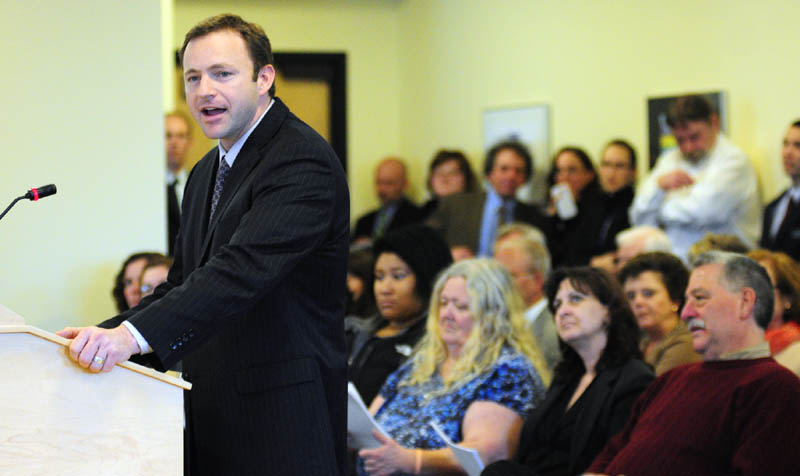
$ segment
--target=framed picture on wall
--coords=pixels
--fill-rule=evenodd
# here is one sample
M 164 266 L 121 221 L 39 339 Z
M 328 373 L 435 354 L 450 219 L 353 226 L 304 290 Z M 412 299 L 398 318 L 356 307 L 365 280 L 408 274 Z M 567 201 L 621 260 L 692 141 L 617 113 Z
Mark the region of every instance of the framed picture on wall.
M 543 204 L 546 197 L 546 175 L 549 168 L 550 140 L 550 113 L 548 104 L 535 104 L 535 105 L 501 108 L 492 108 L 484 110 L 482 114 L 483 124 L 483 147 L 484 155 L 491 147 L 500 142 L 511 140 L 520 142 L 528 147 L 534 157 L 534 172 L 530 180 L 518 190 L 517 197 L 522 201 L 529 203 Z
M 649 162 L 651 170 L 659 156 L 664 152 L 677 146 L 676 141 L 667 123 L 667 111 L 671 102 L 681 95 L 657 97 L 647 98 L 648 120 L 649 154 Z M 723 133 L 727 131 L 727 110 L 725 96 L 722 91 L 700 93 L 708 99 L 719 116 L 720 124 L 720 128 Z

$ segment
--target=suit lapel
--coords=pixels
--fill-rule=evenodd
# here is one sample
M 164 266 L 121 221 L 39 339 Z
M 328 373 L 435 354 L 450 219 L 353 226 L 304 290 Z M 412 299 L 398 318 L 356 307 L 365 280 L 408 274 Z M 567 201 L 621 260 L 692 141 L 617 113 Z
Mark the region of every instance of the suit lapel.
M 261 151 L 277 132 L 280 126 L 288 115 L 288 109 L 279 98 L 275 98 L 275 103 L 248 138 L 237 156 L 224 184 L 222 193 L 218 202 L 213 219 L 208 225 L 199 253 L 200 258 L 207 255 L 217 224 L 226 211 L 233 198 L 252 170 L 261 160 L 263 156 Z M 205 207 L 205 213 L 207 218 L 210 211 L 208 190 L 213 189 L 215 178 L 212 173 L 210 188 L 206 188 Z
M 789 210 L 785 215 L 785 219 L 781 218 L 781 222 L 773 240 L 771 241 L 775 244 L 784 243 L 789 237 L 791 231 L 797 227 L 798 219 L 800 216 L 800 206 L 795 206 L 794 208 Z M 791 203 L 787 202 L 787 207 L 791 207 Z M 789 194 L 788 190 L 784 195 Z M 774 220 L 776 217 L 773 217 L 773 222 Z M 790 196 L 789 200 L 791 200 Z

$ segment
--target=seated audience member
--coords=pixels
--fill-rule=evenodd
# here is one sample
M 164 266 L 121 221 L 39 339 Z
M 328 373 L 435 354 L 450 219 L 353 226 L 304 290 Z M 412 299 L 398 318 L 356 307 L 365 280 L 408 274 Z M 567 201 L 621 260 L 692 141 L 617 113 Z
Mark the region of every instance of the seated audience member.
M 681 261 L 673 255 L 661 252 L 651 252 L 636 256 L 621 269 L 617 277 L 622 284 L 626 298 L 643 334 L 641 345 L 645 361 L 653 367 L 656 374 L 660 375 L 678 365 L 701 361 L 701 356 L 694 351 L 691 336 L 687 327 L 681 320 L 679 315 L 688 281 L 689 272 Z
M 495 249 L 505 240 L 510 239 L 523 238 L 526 240 L 537 242 L 547 249 L 547 239 L 542 231 L 535 227 L 524 223 L 516 222 L 512 222 L 512 223 L 504 225 L 498 228 L 497 233 L 497 238 L 495 242 Z
M 707 232 L 738 235 L 748 246 L 754 245 L 759 232 L 761 208 L 756 175 L 751 163 L 742 151 L 720 133 L 719 117 L 707 99 L 700 95 L 678 97 L 668 108 L 667 121 L 678 144 L 677 148 L 668 150 L 659 157 L 655 166 L 639 188 L 631 208 L 631 221 L 633 225 L 661 226 L 670 238 L 675 255 L 686 261 L 689 247 Z
M 347 291 L 345 309 L 345 316 L 351 316 L 362 319 L 373 316 L 377 311 L 373 290 L 373 278 L 374 258 L 371 246 L 351 247 L 349 254 L 346 279 Z
M 762 231 L 759 245 L 763 248 L 775 251 L 782 251 L 796 260 L 800 260 L 800 209 L 797 205 L 800 201 L 800 119 L 791 124 L 784 137 L 782 151 L 782 159 L 784 170 L 791 180 L 791 186 L 778 197 L 767 205 L 764 212 Z
M 115 301 L 116 306 L 119 312 L 123 312 L 131 308 L 136 306 L 141 298 L 141 284 L 140 279 L 142 271 L 145 266 L 151 258 L 164 256 L 159 253 L 153 252 L 139 252 L 131 255 L 125 260 L 120 270 L 115 278 L 115 285 L 112 291 L 112 295 Z
M 157 256 L 150 259 L 142 270 L 140 281 L 141 285 L 140 290 L 140 299 L 152 294 L 157 286 L 167 281 L 168 273 L 173 261 L 171 258 L 164 256 Z
M 689 248 L 688 255 L 688 261 L 691 262 L 698 256 L 703 253 L 709 251 L 726 251 L 735 253 L 746 254 L 750 249 L 741 239 L 734 235 L 729 235 L 706 233 L 703 238 L 695 243 Z
M 595 257 L 602 259 L 612 259 L 616 249 L 615 237 L 617 233 L 630 227 L 629 216 L 629 209 L 634 196 L 634 184 L 636 177 L 637 158 L 635 150 L 630 143 L 622 139 L 615 139 L 608 143 L 603 151 L 599 171 L 600 184 L 603 192 L 602 197 L 604 202 L 603 219 L 598 236 L 598 240 L 607 251 Z
M 489 149 L 483 169 L 488 182 L 484 191 L 456 194 L 442 198 L 434 213 L 428 218 L 428 223 L 442 235 L 448 243 L 455 258 L 478 256 L 491 257 L 493 250 L 497 228 L 502 225 L 516 221 L 525 223 L 538 227 L 550 240 L 550 222 L 536 207 L 520 202 L 514 196 L 519 187 L 529 179 L 533 170 L 533 159 L 527 148 L 519 142 L 502 142 Z
M 587 153 L 581 148 L 568 146 L 561 149 L 554 155 L 550 178 L 551 194 L 548 214 L 552 217 L 554 225 L 554 236 L 553 245 L 550 249 L 554 264 L 558 266 L 583 265 L 588 264 L 590 257 L 598 254 L 603 245 L 597 241 L 604 217 L 602 194 L 594 167 Z M 566 185 L 570 193 L 570 197 L 562 197 L 552 185 Z M 572 203 L 573 214 L 567 214 L 559 203 L 566 200 Z
M 422 215 L 424 219 L 428 218 L 435 210 L 441 197 L 449 196 L 457 193 L 474 192 L 478 190 L 478 184 L 469 162 L 464 154 L 458 150 L 439 150 L 433 158 L 430 164 L 427 186 L 431 197 L 421 208 Z
M 690 276 L 682 317 L 691 331 L 694 349 L 703 356 L 703 362 L 677 367 L 657 378 L 645 391 L 634 406 L 629 420 L 622 432 L 612 439 L 590 466 L 588 473 L 662 476 L 685 475 L 785 475 L 797 473 L 797 458 L 794 449 L 800 447 L 800 380 L 772 359 L 762 333 L 770 321 L 773 308 L 773 291 L 766 271 L 752 259 L 733 253 L 714 251 L 700 255 L 693 263 L 694 269 Z
M 429 422 L 435 420 L 449 437 L 463 446 L 476 449 L 484 462 L 489 463 L 512 455 L 523 419 L 543 400 L 548 375 L 544 362 L 529 333 L 525 332 L 522 314 L 523 304 L 507 271 L 493 260 L 473 259 L 454 263 L 437 280 L 430 303 L 426 334 L 413 356 L 390 376 L 369 410 L 392 438 L 378 437 L 383 446 L 373 449 L 362 449 L 359 453 L 359 473 L 376 475 L 441 474 L 459 473 L 463 471 L 453 454 L 431 428 Z
M 561 358 L 558 339 L 553 318 L 548 309 L 548 303 L 543 292 L 543 287 L 550 274 L 551 264 L 549 252 L 541 240 L 538 230 L 527 225 L 518 225 L 518 230 L 524 230 L 517 234 L 509 234 L 507 238 L 501 239 L 503 230 L 498 230 L 498 239 L 495 246 L 494 256 L 511 274 L 526 307 L 525 316 L 526 324 L 545 359 L 548 369 L 551 373 Z
M 482 476 L 547 476 L 579 474 L 585 470 L 609 439 L 623 427 L 638 396 L 654 378 L 652 371 L 642 360 L 638 344 L 638 329 L 618 283 L 606 272 L 586 267 L 558 269 L 547 283 L 549 302 L 556 319 L 559 336 L 564 344 L 564 359 L 558 366 L 545 400 L 524 423 L 518 454 L 513 461 L 501 461 L 490 465 L 482 472 Z
M 413 348 L 424 334 L 427 306 L 437 274 L 452 263 L 448 247 L 435 231 L 424 225 L 416 224 L 389 232 L 374 243 L 374 293 L 379 313 L 366 321 L 348 318 L 346 324 L 347 332 L 354 334 L 349 355 L 348 379 L 356 386 L 364 402 L 372 402 L 388 376 L 410 355 Z
M 397 158 L 386 158 L 379 163 L 375 172 L 375 189 L 381 204 L 379 208 L 365 214 L 357 220 L 353 233 L 353 243 L 369 243 L 378 238 L 388 231 L 421 221 L 422 217 L 421 210 L 405 196 L 409 183 L 408 183 L 405 163 Z
M 643 226 L 628 229 L 621 232 L 616 235 L 617 250 L 610 259 L 605 259 L 601 257 L 597 257 L 593 258 L 590 264 L 593 267 L 601 268 L 612 274 L 616 274 L 626 263 L 639 254 L 658 251 L 667 253 L 671 253 L 671 244 L 669 239 L 666 235 L 663 230 L 655 227 Z
M 764 337 L 769 343 L 772 354 L 778 360 L 778 355 L 791 344 L 800 340 L 800 265 L 784 253 L 758 249 L 748 253 L 748 257 L 752 258 L 764 267 L 768 274 L 774 290 L 774 305 L 772 315 Z

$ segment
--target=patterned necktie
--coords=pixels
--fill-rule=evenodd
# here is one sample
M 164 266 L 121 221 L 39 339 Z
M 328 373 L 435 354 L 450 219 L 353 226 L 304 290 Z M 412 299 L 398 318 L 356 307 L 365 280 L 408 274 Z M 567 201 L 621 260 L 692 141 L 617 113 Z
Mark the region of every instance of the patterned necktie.
M 231 168 L 223 155 L 217 173 L 212 197 L 209 220 L 209 225 L 213 218 L 215 210 L 222 192 L 225 179 Z
M 385 208 L 381 208 L 377 215 L 376 220 L 375 227 L 373 235 L 373 239 L 377 239 L 383 236 L 386 231 L 388 224 L 388 218 L 389 213 Z

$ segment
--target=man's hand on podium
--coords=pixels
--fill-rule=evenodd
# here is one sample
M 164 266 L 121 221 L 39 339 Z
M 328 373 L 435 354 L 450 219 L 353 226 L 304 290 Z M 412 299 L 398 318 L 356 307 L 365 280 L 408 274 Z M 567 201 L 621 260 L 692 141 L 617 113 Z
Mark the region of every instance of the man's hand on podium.
M 140 352 L 139 346 L 134 337 L 124 325 L 111 329 L 105 329 L 93 326 L 89 327 L 76 328 L 68 327 L 56 333 L 60 336 L 72 340 L 69 349 L 69 356 L 81 366 L 93 372 L 110 372 L 117 363 L 127 361 L 132 355 Z

